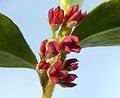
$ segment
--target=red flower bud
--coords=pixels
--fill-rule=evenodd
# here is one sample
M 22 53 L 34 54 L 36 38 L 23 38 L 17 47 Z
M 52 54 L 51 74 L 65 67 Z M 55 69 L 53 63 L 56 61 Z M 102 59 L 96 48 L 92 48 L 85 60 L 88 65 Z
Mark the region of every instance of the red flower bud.
M 48 42 L 48 40 L 44 40 L 41 44 L 40 49 L 40 56 L 43 57 L 50 57 L 50 58 L 55 56 L 58 55 L 58 54 L 61 50 L 62 48 L 60 43 L 56 41 Z
M 60 60 L 59 60 L 56 62 L 49 68 L 48 73 L 49 78 L 51 82 L 57 84 L 55 83 L 59 83 L 60 78 L 63 78 L 67 76 L 68 72 L 67 70 L 63 70 L 61 69 L 63 65 L 64 61 Z
M 67 20 L 73 15 L 75 15 L 73 14 L 79 11 L 79 5 L 75 5 L 75 6 L 70 7 L 65 17 Z
M 56 41 L 51 41 L 53 42 L 48 42 L 46 53 L 46 56 L 55 57 L 53 56 L 59 55 L 57 54 L 61 51 L 61 47 L 60 43 L 59 43 Z
M 42 42 L 40 46 L 40 54 L 41 56 L 45 56 L 46 49 L 46 45 L 48 41 L 46 40 L 42 41 Z
M 80 23 L 81 20 L 86 16 L 86 12 L 84 13 L 83 14 L 80 10 L 79 12 L 79 5 L 77 5 L 70 7 L 70 8 L 67 13 L 65 17 L 66 20 L 68 25 L 71 24 L 69 25 L 73 25 L 70 23 L 73 23 L 74 25 L 72 26 L 74 26 L 76 21 L 76 24 Z
M 52 8 L 49 10 L 48 15 L 49 24 L 51 25 L 52 29 L 57 29 L 59 26 L 63 21 L 64 16 L 64 12 L 58 5 L 58 7 L 54 9 Z
M 62 41 L 62 47 L 63 51 L 64 51 L 68 54 L 72 51 L 78 53 L 79 53 L 81 48 L 78 46 L 78 44 L 80 41 L 78 37 L 77 36 L 73 36 L 72 35 L 65 37 Z
M 47 71 L 47 70 L 50 66 L 51 65 L 44 60 L 41 60 L 39 64 L 37 64 L 37 70 L 46 71 Z
M 78 60 L 74 58 L 75 59 L 71 59 L 67 60 L 66 61 L 64 65 L 64 69 L 68 70 L 69 71 L 76 70 L 78 67 L 78 63 L 75 63 L 79 61 Z

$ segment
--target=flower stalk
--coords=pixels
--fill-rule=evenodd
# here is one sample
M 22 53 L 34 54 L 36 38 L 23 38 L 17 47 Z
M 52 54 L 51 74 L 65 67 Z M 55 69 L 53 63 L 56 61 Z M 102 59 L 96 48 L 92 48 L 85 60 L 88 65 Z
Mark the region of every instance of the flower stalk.
M 56 31 L 52 31 L 53 38 L 56 38 Z
M 67 60 L 67 55 L 71 53 L 72 52 L 79 53 L 81 49 L 79 45 L 80 39 L 76 36 L 71 35 L 72 28 L 79 24 L 81 20 L 85 17 L 86 13 L 81 13 L 83 12 L 79 11 L 79 6 L 77 5 L 74 6 L 70 7 L 67 12 L 64 12 L 59 6 L 56 8 L 51 8 L 48 13 L 48 18 L 52 33 L 53 37 L 47 40 L 47 39 L 42 42 L 40 48 L 40 59 L 41 57 L 39 64 L 37 64 L 36 69 L 40 77 L 41 84 L 43 89 L 43 93 L 42 98 L 51 98 L 53 90 L 54 90 L 56 84 L 58 84 L 62 87 L 73 87 L 78 85 L 72 82 L 77 78 L 77 75 L 75 74 L 71 74 L 70 72 L 78 69 L 78 61 L 76 58 L 68 59 Z M 58 36 L 56 33 L 58 30 Z M 59 29 L 60 27 L 60 31 Z
M 48 82 L 45 88 L 43 93 L 42 98 L 51 98 L 52 96 L 53 91 L 55 87 L 55 84 L 54 84 L 49 81 Z

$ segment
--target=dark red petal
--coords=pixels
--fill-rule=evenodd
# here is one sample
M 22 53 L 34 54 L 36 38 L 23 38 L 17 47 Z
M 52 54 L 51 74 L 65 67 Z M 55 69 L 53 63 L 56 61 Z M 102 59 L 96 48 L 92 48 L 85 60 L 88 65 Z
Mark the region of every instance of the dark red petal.
M 74 21 L 79 22 L 77 21 L 76 21 L 80 16 L 81 15 L 79 11 L 78 11 L 70 17 L 68 21 L 69 22 Z
M 71 42 L 71 38 L 72 37 L 68 36 L 66 37 L 62 40 L 62 44 L 63 43 L 67 44 Z
M 66 45 L 65 44 L 63 50 L 68 54 L 70 54 L 70 50 L 71 51 L 69 47 Z
M 54 42 L 49 42 L 47 47 L 48 47 L 49 52 L 50 52 L 54 53 L 55 51 L 55 47 L 53 43 Z
M 64 15 L 64 11 L 62 9 L 59 14 L 59 18 L 60 24 L 63 22 Z
M 76 17 L 75 21 L 78 23 L 81 19 L 82 21 L 83 16 L 81 12 L 82 11 L 78 11 L 78 16 L 80 17 Z
M 45 55 L 46 47 L 47 41 L 48 43 L 47 39 L 43 41 L 40 46 L 40 53 L 41 53 Z
M 56 61 L 53 65 L 53 66 L 56 70 L 60 70 L 60 69 L 63 65 L 64 61 L 63 60 L 60 60 Z
M 55 9 L 53 12 L 54 14 L 52 19 L 50 23 L 52 24 L 50 25 L 57 25 L 57 28 L 63 21 L 64 16 L 64 12 L 59 6 L 56 8 Z
M 61 46 L 58 42 L 54 41 L 53 42 L 49 42 L 47 46 L 48 46 L 48 48 L 46 52 L 46 55 L 50 55 L 54 57 L 54 56 L 58 55 L 58 54 L 61 50 Z
M 49 42 L 47 46 L 46 56 L 47 55 L 49 55 L 52 54 L 50 55 L 55 54 L 56 50 L 55 52 L 55 48 L 52 42 Z
M 80 52 L 81 48 L 77 45 L 73 45 L 69 48 L 71 48 L 71 51 L 78 53 Z
M 83 15 L 81 11 L 78 11 L 79 16 L 78 14 L 79 17 L 76 18 L 75 21 L 77 21 L 77 22 L 82 19 Z
M 53 8 L 51 8 L 48 13 L 49 24 L 51 24 L 51 22 L 53 18 L 54 15 Z
M 38 65 L 38 69 L 41 70 L 47 70 L 49 67 L 51 65 L 44 60 L 41 60 L 39 64 Z
M 75 5 L 74 7 L 73 5 L 73 14 L 77 12 L 79 9 L 79 5 Z
M 62 80 L 66 83 L 71 82 L 75 80 L 77 77 L 78 79 L 77 75 L 73 74 L 68 74 L 68 76 Z
M 53 66 L 51 66 L 48 70 L 48 74 L 49 76 L 54 75 L 55 75 L 57 71 L 55 67 Z
M 51 25 L 55 24 L 53 25 L 57 24 L 55 25 L 60 25 L 59 19 L 58 15 L 55 15 L 52 20 L 51 23 Z
M 77 45 L 80 41 L 80 39 L 76 36 L 71 35 L 70 37 L 71 37 L 72 42 L 76 43 Z
M 75 58 L 70 59 L 66 60 L 66 63 L 70 63 L 68 64 L 74 63 L 79 61 Z
M 62 43 L 71 43 L 78 44 L 80 41 L 78 37 L 76 36 L 70 35 L 66 37 L 62 40 Z
M 40 69 L 46 64 L 46 61 L 45 60 L 41 60 L 38 66 L 39 70 Z
M 66 87 L 73 87 L 77 85 L 78 84 L 67 82 L 69 83 L 64 83 L 63 86 Z
M 54 11 L 54 15 L 59 14 L 60 10 L 61 10 L 59 5 L 58 7 L 56 7 Z
M 52 76 L 49 77 L 51 82 L 55 84 L 58 83 L 59 83 L 59 81 L 58 77 Z
M 71 17 L 73 13 L 73 7 L 70 7 L 65 17 L 67 18 L 67 19 Z
M 50 65 L 48 63 L 46 64 L 42 67 L 42 70 L 47 70 L 48 69 Z
M 66 69 L 69 71 L 75 70 L 78 69 L 78 64 L 72 64 L 72 65 L 67 67 Z
M 54 43 L 53 41 L 53 44 L 55 48 L 55 49 L 58 53 L 59 51 L 60 53 L 61 47 L 60 43 L 59 43 L 55 41 Z
M 70 35 L 66 37 L 62 40 L 63 50 L 69 54 L 71 50 L 72 51 L 78 53 L 79 53 L 81 48 L 77 45 L 80 41 L 78 37 L 76 36 L 74 36 Z
M 63 78 L 67 76 L 68 75 L 68 71 L 64 70 L 62 70 L 58 72 L 58 77 Z
M 43 65 L 39 64 L 37 65 L 39 70 L 42 69 Z

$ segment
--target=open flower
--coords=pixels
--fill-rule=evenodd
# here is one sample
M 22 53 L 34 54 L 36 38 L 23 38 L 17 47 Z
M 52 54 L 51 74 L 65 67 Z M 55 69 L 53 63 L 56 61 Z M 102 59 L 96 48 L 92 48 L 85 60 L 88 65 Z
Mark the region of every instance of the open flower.
M 47 45 L 46 56 L 50 57 L 54 57 L 54 56 L 58 55 L 61 50 L 61 44 L 59 42 L 55 41 L 51 41 L 50 43 L 49 41 Z
M 60 79 L 61 78 L 63 78 L 67 76 L 68 75 L 68 71 L 60 68 L 64 67 L 63 66 L 64 62 L 65 61 L 59 60 L 57 61 L 49 68 L 47 73 L 48 73 L 49 78 L 51 82 L 55 84 L 58 83 L 59 85 Z
M 62 41 L 62 47 L 63 51 L 65 51 L 68 55 L 71 51 L 74 52 L 79 53 L 81 48 L 78 46 L 78 45 L 80 41 L 78 37 L 76 36 L 68 35 L 70 36 L 65 37 Z
M 79 67 L 77 65 L 79 64 L 75 63 L 79 60 L 76 59 L 68 59 L 70 60 L 62 61 L 64 60 L 59 60 L 54 63 L 48 70 L 47 73 L 49 78 L 51 82 L 55 84 L 59 84 L 64 87 L 73 87 L 77 85 L 75 83 L 71 83 L 77 78 L 77 75 L 73 74 L 69 74 L 68 72 L 74 70 L 75 70 Z
M 56 41 L 51 41 L 49 42 L 48 40 L 44 40 L 41 44 L 40 49 L 40 54 L 41 58 L 45 58 L 46 57 L 51 58 L 56 56 L 57 55 L 58 55 L 62 48 L 60 43 Z
M 63 21 L 64 16 L 64 12 L 58 5 L 58 7 L 54 9 L 52 8 L 49 10 L 48 15 L 49 24 L 51 25 L 51 29 L 53 30 L 57 30 L 59 26 L 60 26 Z

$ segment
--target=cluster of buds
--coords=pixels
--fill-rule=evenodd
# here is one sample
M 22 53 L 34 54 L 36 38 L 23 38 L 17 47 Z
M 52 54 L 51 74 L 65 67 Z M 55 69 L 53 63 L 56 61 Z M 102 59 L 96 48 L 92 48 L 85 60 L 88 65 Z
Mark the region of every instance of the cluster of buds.
M 50 26 L 51 26 L 51 30 L 55 32 L 55 30 L 56 32 L 61 25 L 61 29 L 57 37 L 56 36 L 51 38 L 47 40 L 47 39 L 42 42 L 40 48 L 40 54 L 41 60 L 39 64 L 37 64 L 36 68 L 38 72 L 43 73 L 41 72 L 46 72 L 46 73 L 48 77 L 50 82 L 54 84 L 58 84 L 62 86 L 63 87 L 72 87 L 76 86 L 76 84 L 72 82 L 77 78 L 77 75 L 69 73 L 72 71 L 76 70 L 78 67 L 78 60 L 75 58 L 70 59 L 66 59 L 67 54 L 69 54 L 72 52 L 79 53 L 81 49 L 79 45 L 78 45 L 80 42 L 79 38 L 76 36 L 71 35 L 67 33 L 69 35 L 62 36 L 64 32 L 65 33 L 69 31 L 67 30 L 70 29 L 79 24 L 81 20 L 83 20 L 86 15 L 86 13 L 81 13 L 83 12 L 79 11 L 79 7 L 80 6 L 76 5 L 71 7 L 70 8 L 66 14 L 67 15 L 64 15 L 64 11 L 58 6 L 57 8 L 53 9 L 53 8 L 49 10 L 48 14 L 48 18 Z
M 79 24 L 81 20 L 84 20 L 82 19 L 86 16 L 86 12 L 82 13 L 81 9 L 79 12 L 79 5 L 75 5 L 75 6 L 70 7 L 67 13 L 66 14 L 65 16 L 64 13 L 64 12 L 59 6 L 56 8 L 55 9 L 51 8 L 48 13 L 48 17 L 49 23 L 51 26 L 51 30 L 55 31 L 58 30 L 59 26 L 62 24 L 66 25 L 66 27 L 71 28 L 72 28 L 78 24 Z

